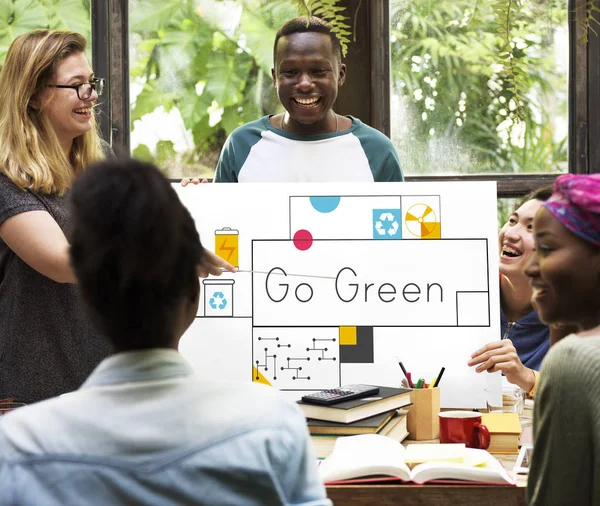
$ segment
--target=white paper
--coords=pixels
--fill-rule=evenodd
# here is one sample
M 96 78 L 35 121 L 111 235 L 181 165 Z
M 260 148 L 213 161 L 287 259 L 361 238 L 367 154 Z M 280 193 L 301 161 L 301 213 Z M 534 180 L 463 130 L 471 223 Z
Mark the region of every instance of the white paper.
M 451 183 L 428 183 L 208 184 L 174 188 L 195 219 L 204 247 L 236 262 L 241 270 L 261 271 L 272 274 L 227 273 L 203 283 L 198 317 L 181 341 L 180 349 L 204 377 L 226 381 L 260 381 L 269 383 L 296 399 L 306 392 L 354 383 L 399 386 L 402 378 L 398 358 L 417 381 L 421 377 L 430 383 L 445 366 L 441 387 L 441 407 L 484 407 L 489 398 L 485 388 L 500 391 L 500 375 L 478 374 L 466 366 L 472 352 L 500 336 L 499 315 L 498 259 L 495 182 L 455 182 Z

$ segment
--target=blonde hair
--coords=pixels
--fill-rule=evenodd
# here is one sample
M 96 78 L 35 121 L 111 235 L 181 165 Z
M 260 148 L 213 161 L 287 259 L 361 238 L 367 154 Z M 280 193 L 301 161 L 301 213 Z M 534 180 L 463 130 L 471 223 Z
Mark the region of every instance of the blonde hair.
M 71 186 L 74 176 L 82 172 L 91 162 L 104 158 L 94 116 L 91 130 L 75 138 L 69 156 L 66 155 L 44 110 L 43 104 L 34 105 L 53 78 L 60 62 L 71 55 L 86 52 L 87 42 L 83 36 L 75 32 L 63 31 L 37 30 L 18 36 L 9 47 L 4 66 L 0 72 L 0 172 L 22 189 L 26 188 L 43 193 L 63 195 Z

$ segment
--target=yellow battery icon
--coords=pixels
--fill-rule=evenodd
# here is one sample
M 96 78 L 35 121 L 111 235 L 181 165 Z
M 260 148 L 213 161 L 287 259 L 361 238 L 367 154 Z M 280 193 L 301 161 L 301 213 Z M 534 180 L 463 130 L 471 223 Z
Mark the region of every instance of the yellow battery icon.
M 215 230 L 215 253 L 222 258 L 234 266 L 239 267 L 238 249 L 239 241 L 239 231 L 228 227 L 224 227 L 221 229 Z

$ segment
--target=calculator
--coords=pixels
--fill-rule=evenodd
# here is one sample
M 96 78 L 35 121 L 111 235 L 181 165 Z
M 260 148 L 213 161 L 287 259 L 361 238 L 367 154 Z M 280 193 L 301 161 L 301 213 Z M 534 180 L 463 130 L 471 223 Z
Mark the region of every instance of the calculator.
M 325 405 L 329 405 L 345 401 L 369 396 L 379 392 L 379 388 L 371 385 L 356 384 L 354 385 L 348 385 L 337 388 L 327 389 L 306 395 L 302 397 L 302 401 L 307 403 Z

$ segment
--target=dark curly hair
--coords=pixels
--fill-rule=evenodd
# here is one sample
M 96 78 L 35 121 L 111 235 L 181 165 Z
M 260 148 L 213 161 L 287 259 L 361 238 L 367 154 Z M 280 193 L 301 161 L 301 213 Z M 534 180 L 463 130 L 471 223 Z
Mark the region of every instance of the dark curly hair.
M 276 34 L 273 49 L 273 60 L 275 66 L 278 41 L 281 37 L 288 36 L 297 33 L 308 33 L 306 32 L 322 33 L 328 35 L 331 40 L 333 52 L 338 62 L 341 62 L 342 56 L 341 44 L 336 35 L 332 32 L 331 25 L 324 20 L 315 16 L 311 16 L 308 21 L 304 15 L 290 20 L 280 27 Z
M 71 197 L 73 216 L 73 226 L 71 238 L 71 261 L 78 280 L 80 294 L 93 320 L 113 343 L 117 351 L 134 350 L 168 346 L 172 343 L 178 310 L 184 297 L 196 297 L 198 292 L 197 265 L 201 262 L 204 251 L 192 217 L 180 201 L 170 184 L 154 165 L 129 159 L 100 162 L 89 167 L 74 183 Z

